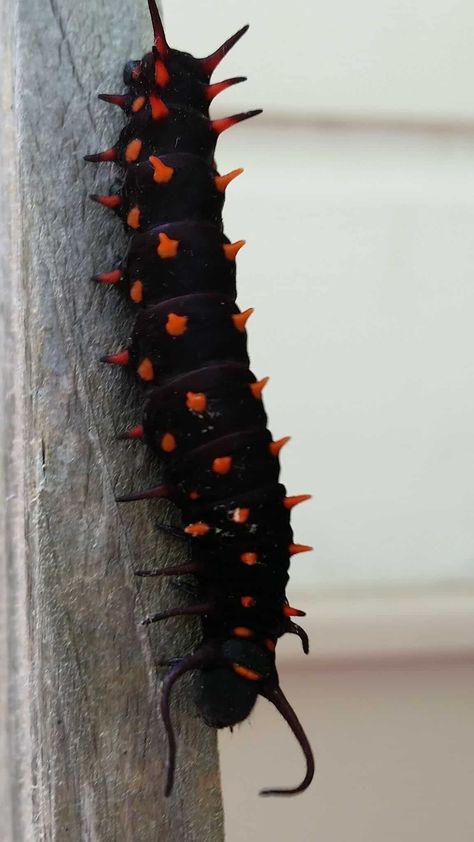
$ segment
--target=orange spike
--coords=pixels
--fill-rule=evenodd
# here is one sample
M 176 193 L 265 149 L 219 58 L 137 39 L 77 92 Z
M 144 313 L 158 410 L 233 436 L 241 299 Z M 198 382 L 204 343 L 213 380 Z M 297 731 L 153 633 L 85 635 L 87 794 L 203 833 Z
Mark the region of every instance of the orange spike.
M 188 392 L 186 398 L 186 405 L 189 410 L 194 412 L 201 413 L 205 413 L 207 406 L 207 400 L 206 396 L 202 393 L 198 393 Z
M 140 364 L 137 370 L 137 372 L 140 378 L 145 381 L 150 382 L 154 380 L 154 370 L 152 362 L 149 358 L 145 358 Z
M 302 617 L 306 616 L 306 612 L 292 607 L 286 604 L 283 608 L 283 613 L 285 617 Z
M 308 494 L 302 494 L 304 495 L 293 496 L 284 498 L 283 503 L 284 507 L 288 510 L 291 510 L 298 505 L 308 500 L 312 499 L 312 495 Z
M 163 163 L 159 157 L 155 156 L 150 156 L 149 160 L 152 165 L 154 170 L 154 174 L 153 178 L 156 183 L 168 183 L 172 178 L 175 172 L 174 168 L 168 166 Z
M 250 308 L 245 311 L 237 314 L 232 315 L 232 319 L 237 330 L 242 333 L 245 333 L 247 321 L 254 312 L 254 308 Z
M 122 108 L 126 107 L 128 97 L 126 95 L 104 94 L 99 94 L 98 98 L 110 104 L 116 105 Z
M 177 444 L 176 439 L 173 434 L 168 432 L 169 433 L 165 433 L 161 439 L 160 445 L 162 450 L 167 453 L 171 453 L 177 448 Z
M 122 275 L 122 271 L 119 269 L 110 272 L 98 274 L 92 279 L 98 282 L 106 284 L 117 284 L 120 282 Z
M 244 678 L 251 681 L 259 681 L 263 679 L 263 676 L 251 669 L 237 663 L 233 662 L 232 667 L 235 673 Z
M 256 600 L 251 596 L 243 596 L 240 601 L 242 606 L 245 608 L 251 608 L 255 607 L 256 603 Z
M 253 552 L 246 552 L 241 554 L 240 559 L 242 562 L 248 566 L 255 566 L 258 562 L 258 555 Z
M 119 436 L 119 439 L 126 440 L 142 440 L 144 437 L 144 429 L 143 425 L 137 425 L 126 432 Z
M 94 154 L 84 156 L 84 160 L 88 162 L 108 162 L 116 160 L 117 156 L 117 151 L 115 147 L 112 147 L 104 151 Z
M 265 639 L 264 644 L 268 651 L 273 652 L 271 653 L 275 652 L 276 648 L 276 642 L 270 639 Z
M 291 436 L 287 436 L 279 440 L 269 443 L 269 448 L 270 452 L 273 456 L 277 457 L 284 446 L 291 440 Z
M 246 244 L 246 240 L 241 240 L 234 243 L 224 244 L 223 249 L 226 259 L 230 261 L 234 261 L 238 253 L 242 247 Z
M 174 240 L 170 238 L 164 233 L 159 233 L 159 245 L 157 249 L 157 253 L 160 258 L 164 259 L 168 259 L 176 257 L 178 250 L 179 244 L 179 240 Z
M 263 391 L 271 378 L 266 377 L 261 380 L 251 384 L 249 384 L 250 390 L 253 396 L 257 399 L 261 399 Z
M 187 316 L 181 316 L 174 313 L 169 313 L 167 323 L 165 327 L 166 332 L 171 336 L 176 338 L 184 334 L 187 330 L 187 326 L 189 320 Z
M 198 522 L 187 526 L 184 530 L 185 533 L 194 537 L 202 537 L 209 533 L 211 527 L 207 524 L 203 522 Z
M 248 77 L 235 77 L 207 86 L 206 93 L 209 103 L 218 95 L 230 87 L 236 84 L 246 81 Z
M 121 366 L 125 366 L 129 365 L 130 361 L 130 355 L 128 350 L 126 350 L 116 354 L 105 356 L 100 360 L 103 362 L 109 364 L 117 365 Z
M 132 285 L 130 289 L 130 299 L 136 304 L 140 304 L 143 300 L 143 295 L 144 289 L 142 281 L 136 280 Z
M 97 203 L 98 203 L 109 209 L 114 209 L 118 208 L 121 204 L 121 200 L 120 196 L 116 195 L 105 195 L 91 194 L 90 199 Z
M 210 77 L 218 65 L 232 48 L 248 30 L 249 25 L 246 25 L 227 40 L 212 54 L 204 58 L 198 60 L 204 72 Z
M 311 551 L 315 548 L 307 545 L 297 544 L 290 544 L 288 549 L 290 556 Z
M 240 626 L 234 628 L 232 632 L 234 636 L 244 638 L 252 638 L 254 635 L 254 631 L 246 627 Z
M 151 108 L 151 113 L 152 119 L 157 120 L 165 118 L 169 114 L 169 110 L 163 101 L 159 97 L 154 94 L 149 95 L 149 100 Z
M 166 58 L 169 51 L 169 47 L 167 43 L 162 22 L 155 0 L 148 0 L 148 4 L 152 23 L 154 32 L 154 43 L 162 58 Z
M 133 100 L 131 107 L 131 111 L 134 113 L 138 113 L 144 106 L 146 102 L 146 100 L 145 96 L 140 96 Z
M 216 187 L 219 192 L 224 193 L 228 185 L 236 178 L 244 172 L 244 168 L 238 168 L 224 175 L 215 176 L 214 180 Z
M 250 516 L 250 509 L 246 508 L 238 508 L 233 511 L 232 518 L 233 521 L 238 524 L 245 524 L 248 520 Z
M 132 163 L 137 160 L 141 152 L 142 146 L 142 141 L 137 138 L 129 142 L 125 150 L 125 158 L 128 163 Z
M 160 87 L 165 87 L 169 84 L 170 80 L 170 76 L 168 71 L 164 63 L 159 59 L 155 59 L 155 80 L 156 84 Z
M 213 460 L 212 471 L 219 475 L 225 475 L 229 473 L 232 467 L 232 457 L 220 457 Z
M 249 119 L 262 113 L 262 108 L 250 111 L 241 113 L 224 118 L 213 120 L 210 123 L 212 130 L 218 135 L 219 135 L 228 129 L 245 120 Z
M 139 229 L 140 225 L 140 210 L 138 206 L 134 206 L 129 212 L 127 218 L 127 223 L 131 228 L 135 230 Z

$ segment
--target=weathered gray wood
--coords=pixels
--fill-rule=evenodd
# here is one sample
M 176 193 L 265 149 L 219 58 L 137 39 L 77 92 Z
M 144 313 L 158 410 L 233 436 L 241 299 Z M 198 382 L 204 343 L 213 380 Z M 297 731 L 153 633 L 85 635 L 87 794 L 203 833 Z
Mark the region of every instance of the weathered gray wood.
M 99 365 L 99 355 L 126 342 L 132 318 L 112 290 L 102 290 L 88 280 L 93 272 L 112 268 L 125 247 L 123 235 L 104 210 L 86 201 L 87 192 L 107 192 L 111 169 L 83 164 L 82 155 L 112 145 L 122 116 L 95 99 L 95 92 L 120 90 L 123 60 L 140 55 L 151 40 L 145 0 L 108 4 L 67 0 L 1 0 L 4 52 L 2 59 L 3 126 L 1 147 L 5 165 L 2 188 L 2 284 L 4 441 L 2 491 L 9 500 L 5 520 L 5 550 L 0 571 L 0 654 L 4 665 L 0 680 L 0 712 L 9 724 L 9 736 L 0 733 L 0 766 L 10 772 L 0 777 L 2 837 L 7 842 L 33 840 L 116 842 L 221 840 L 223 833 L 215 734 L 196 718 L 189 680 L 176 687 L 174 712 L 179 748 L 176 788 L 171 798 L 163 798 L 166 745 L 157 708 L 162 659 L 191 650 L 199 629 L 187 619 L 175 619 L 146 631 L 138 622 L 148 611 L 185 599 L 169 585 L 137 580 L 132 570 L 183 557 L 183 546 L 156 533 L 154 521 L 177 518 L 163 503 L 116 506 L 114 492 L 156 484 L 158 468 L 137 444 L 117 442 L 113 436 L 139 418 L 140 395 L 124 374 Z M 7 107 L 13 87 L 15 106 L 13 117 Z

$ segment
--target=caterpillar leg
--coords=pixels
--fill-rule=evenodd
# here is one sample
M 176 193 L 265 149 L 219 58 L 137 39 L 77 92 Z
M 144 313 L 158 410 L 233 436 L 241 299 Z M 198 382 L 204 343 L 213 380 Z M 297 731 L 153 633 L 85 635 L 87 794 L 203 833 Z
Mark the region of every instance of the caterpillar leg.
M 203 616 L 211 612 L 213 606 L 209 603 L 205 603 L 192 606 L 187 606 L 170 609 L 160 613 L 158 613 L 146 618 L 142 621 L 142 625 L 147 626 L 158 621 L 179 616 Z
M 135 571 L 134 575 L 143 578 L 148 578 L 164 576 L 177 576 L 195 574 L 200 570 L 199 565 L 192 563 L 163 568 L 156 568 L 148 570 L 143 570 Z

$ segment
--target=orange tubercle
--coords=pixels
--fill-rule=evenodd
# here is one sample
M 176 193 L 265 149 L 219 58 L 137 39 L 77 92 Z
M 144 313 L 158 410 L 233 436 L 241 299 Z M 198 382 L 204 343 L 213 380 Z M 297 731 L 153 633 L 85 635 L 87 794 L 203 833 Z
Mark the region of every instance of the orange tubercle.
M 276 648 L 276 642 L 270 639 L 265 639 L 264 644 L 268 651 L 273 652 L 271 653 L 275 652 Z
M 160 445 L 162 450 L 167 453 L 171 453 L 177 448 L 177 444 L 175 436 L 171 433 L 167 432 L 169 433 L 165 433 L 161 439 Z
M 236 314 L 232 315 L 232 319 L 236 328 L 239 332 L 244 333 L 246 329 L 246 324 L 249 319 L 254 312 L 254 308 L 248 308 L 247 310 L 241 313 Z
M 184 334 L 187 329 L 187 325 L 189 320 L 187 316 L 181 316 L 174 313 L 169 313 L 167 323 L 165 329 L 168 334 L 173 337 L 178 337 Z
M 214 180 L 216 187 L 219 192 L 224 193 L 227 187 L 233 180 L 239 176 L 244 172 L 244 168 L 238 168 L 224 175 L 220 175 L 216 176 Z
M 269 448 L 270 452 L 273 456 L 277 457 L 284 446 L 291 440 L 291 436 L 287 436 L 277 441 L 272 442 L 269 444 Z
M 212 471 L 219 475 L 225 475 L 229 473 L 232 467 L 232 457 L 220 457 L 213 460 Z
M 140 210 L 138 206 L 134 206 L 129 212 L 127 218 L 127 224 L 133 229 L 137 230 L 140 226 Z
M 140 280 L 135 280 L 130 289 L 130 297 L 133 302 L 137 304 L 141 303 L 143 300 L 143 295 L 144 291 L 143 284 Z
M 151 113 L 152 119 L 157 120 L 165 118 L 169 114 L 169 110 L 165 104 L 158 96 L 152 94 L 149 96 L 149 100 L 151 108 Z
M 224 244 L 223 249 L 226 259 L 230 261 L 234 261 L 237 255 L 241 248 L 246 244 L 246 240 L 241 240 L 234 243 Z
M 125 160 L 129 163 L 135 162 L 138 158 L 141 152 L 142 146 L 142 141 L 137 138 L 129 142 L 125 150 Z
M 143 425 L 137 425 L 126 432 L 125 437 L 131 440 L 139 440 L 144 438 L 144 429 Z
M 232 667 L 235 673 L 248 680 L 253 681 L 259 681 L 263 679 L 263 676 L 259 674 L 255 671 L 249 668 L 234 662 L 232 663 Z
M 248 639 L 254 637 L 254 631 L 244 626 L 234 627 L 233 632 L 232 632 L 234 636 L 242 638 L 246 638 Z
M 238 508 L 234 510 L 232 515 L 232 519 L 235 523 L 240 524 L 245 524 L 248 520 L 250 516 L 250 509 L 246 508 Z
M 114 285 L 119 283 L 122 277 L 122 273 L 120 269 L 109 272 L 100 274 L 94 277 L 96 280 L 101 283 Z
M 307 616 L 305 612 L 287 605 L 283 606 L 283 613 L 285 617 L 302 617 Z
M 164 63 L 159 59 L 155 59 L 155 80 L 156 84 L 160 87 L 165 87 L 169 84 L 170 76 L 168 71 Z
M 240 557 L 241 562 L 249 566 L 255 566 L 258 562 L 258 555 L 253 552 L 243 552 Z
M 200 498 L 200 494 L 196 491 L 192 491 L 189 495 L 189 498 L 194 501 L 198 500 Z
M 194 412 L 201 413 L 205 412 L 207 405 L 207 400 L 206 396 L 202 393 L 198 393 L 188 392 L 186 398 L 186 405 L 189 410 Z
M 157 183 L 168 183 L 172 178 L 174 174 L 174 168 L 170 167 L 163 163 L 159 157 L 155 156 L 150 156 L 148 161 L 152 164 L 154 171 L 153 179 Z
M 149 358 L 145 358 L 140 364 L 137 370 L 139 377 L 143 380 L 148 382 L 153 381 L 154 377 L 154 370 L 152 362 Z
M 250 384 L 250 389 L 254 397 L 259 400 L 262 398 L 262 394 L 264 389 L 268 383 L 270 379 L 269 377 L 266 377 L 261 380 L 254 383 Z
M 159 244 L 157 248 L 157 253 L 160 258 L 164 259 L 168 259 L 176 257 L 178 250 L 179 244 L 179 240 L 174 240 L 170 238 L 164 233 L 159 233 Z
M 251 608 L 255 607 L 256 603 L 256 600 L 251 596 L 243 596 L 240 601 L 242 606 L 245 608 Z
M 105 356 L 102 361 L 107 363 L 121 366 L 125 366 L 129 365 L 130 361 L 130 355 L 128 350 L 126 350 L 116 354 Z
M 133 113 L 137 113 L 138 112 L 144 107 L 146 100 L 147 99 L 143 96 L 139 96 L 132 102 L 131 109 Z
M 288 510 L 290 510 L 302 503 L 311 499 L 312 499 L 312 495 L 308 494 L 299 495 L 284 498 L 283 503 L 284 507 Z
M 202 537 L 209 533 L 210 529 L 209 525 L 203 522 L 199 522 L 192 524 L 188 525 L 185 529 L 185 533 L 194 537 Z
M 312 546 L 299 544 L 291 544 L 288 549 L 290 555 L 294 555 L 307 552 L 313 551 L 314 548 Z
M 114 209 L 118 208 L 121 204 L 121 200 L 120 196 L 116 195 L 101 195 L 93 194 L 90 198 L 94 201 L 109 209 Z

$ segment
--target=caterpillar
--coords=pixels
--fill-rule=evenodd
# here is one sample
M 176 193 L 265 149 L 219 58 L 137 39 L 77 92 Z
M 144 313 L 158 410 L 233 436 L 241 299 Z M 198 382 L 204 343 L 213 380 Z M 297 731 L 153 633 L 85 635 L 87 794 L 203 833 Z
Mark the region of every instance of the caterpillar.
M 128 119 L 114 147 L 85 157 L 88 162 L 114 162 L 124 173 L 120 191 L 90 198 L 114 212 L 132 235 L 123 265 L 95 276 L 95 281 L 116 287 L 138 311 L 129 347 L 102 358 L 105 363 L 128 367 L 147 391 L 143 422 L 124 434 L 123 439 L 140 440 L 162 456 L 164 484 L 117 499 L 121 502 L 166 498 L 180 508 L 185 526 L 178 534 L 190 545 L 189 564 L 138 572 L 143 576 L 194 576 L 197 585 L 195 605 L 161 611 L 145 620 L 146 624 L 181 615 L 201 617 L 202 641 L 194 653 L 171 660 L 162 686 L 161 713 L 169 742 L 165 794 L 171 794 L 175 774 L 176 742 L 170 715 L 170 695 L 175 682 L 188 671 L 198 671 L 196 706 L 205 723 L 214 728 L 232 727 L 249 716 L 259 695 L 269 700 L 286 720 L 302 749 L 307 765 L 303 781 L 292 789 L 263 789 L 262 795 L 288 795 L 304 792 L 314 777 L 314 761 L 310 744 L 296 715 L 280 687 L 275 662 L 276 641 L 286 633 L 299 635 L 305 654 L 309 651 L 308 635 L 293 620 L 305 613 L 290 606 L 285 593 L 291 556 L 312 548 L 294 543 L 290 520 L 291 509 L 310 495 L 290 497 L 279 480 L 279 454 L 288 439 L 274 441 L 268 429 L 262 394 L 268 378 L 258 380 L 249 369 L 246 324 L 253 310 L 241 311 L 236 303 L 236 256 L 245 241 L 230 242 L 223 232 L 222 213 L 226 188 L 243 170 L 220 175 L 213 156 L 221 132 L 262 112 L 257 109 L 222 119 L 210 119 L 209 106 L 215 96 L 246 77 L 210 83 L 215 68 L 248 29 L 246 25 L 209 56 L 201 59 L 169 47 L 155 0 L 148 0 L 154 36 L 153 48 L 140 59 L 127 62 L 124 71 L 125 94 L 100 94 L 98 98 L 121 108 Z

